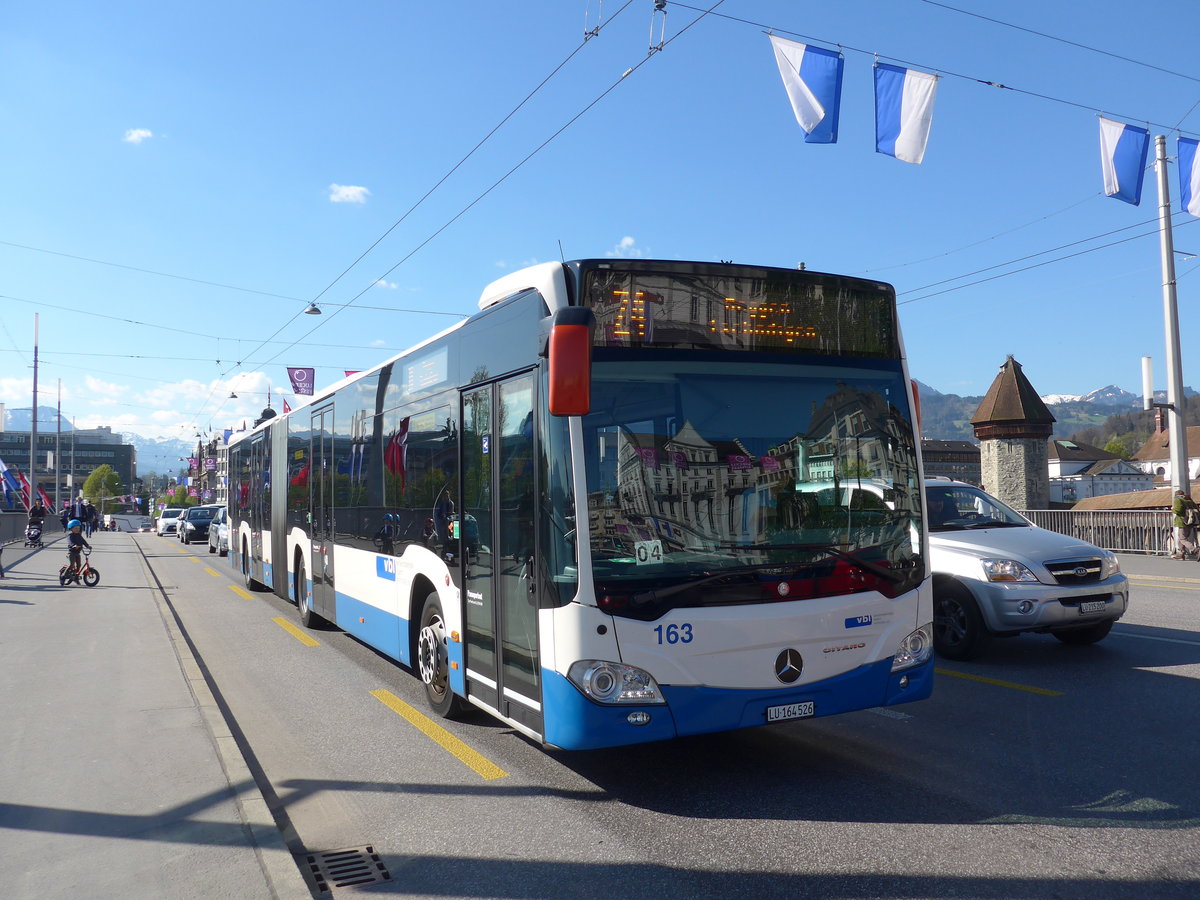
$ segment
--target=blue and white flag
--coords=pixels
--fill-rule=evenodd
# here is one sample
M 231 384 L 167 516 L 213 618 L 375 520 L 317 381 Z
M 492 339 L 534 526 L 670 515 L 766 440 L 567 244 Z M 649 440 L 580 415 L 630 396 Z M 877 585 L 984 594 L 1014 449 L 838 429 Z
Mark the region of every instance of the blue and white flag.
M 1197 140 L 1180 137 L 1177 142 L 1178 165 L 1180 177 L 1180 190 L 1181 204 L 1184 211 L 1196 217 L 1200 217 L 1200 165 L 1197 165 L 1198 150 L 1200 144 Z
M 771 35 L 770 38 L 781 77 L 797 121 L 806 134 L 804 141 L 812 143 L 836 143 L 840 111 L 840 98 L 843 75 L 844 59 L 840 53 L 788 40 Z
M 1101 116 L 1099 120 L 1100 126 L 1100 144 L 1105 194 L 1135 205 L 1139 205 L 1149 144 L 1149 130 L 1108 119 Z
M 918 164 L 922 162 L 928 140 L 937 85 L 937 76 L 897 66 L 876 63 L 874 73 L 876 108 L 876 151 L 909 163 Z

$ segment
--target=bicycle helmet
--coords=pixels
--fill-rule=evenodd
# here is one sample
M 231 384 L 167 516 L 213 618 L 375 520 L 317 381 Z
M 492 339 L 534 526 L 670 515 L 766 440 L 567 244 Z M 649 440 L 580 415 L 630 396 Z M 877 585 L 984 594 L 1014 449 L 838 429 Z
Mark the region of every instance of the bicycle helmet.
M 68 522 L 67 527 L 69 531 L 75 527 L 82 527 L 81 521 L 77 519 L 73 519 Z

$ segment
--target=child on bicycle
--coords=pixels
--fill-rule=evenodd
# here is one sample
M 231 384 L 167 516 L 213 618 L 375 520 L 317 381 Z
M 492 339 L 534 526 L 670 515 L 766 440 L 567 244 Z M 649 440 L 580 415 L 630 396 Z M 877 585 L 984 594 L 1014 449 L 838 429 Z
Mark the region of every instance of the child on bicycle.
M 69 564 L 72 570 L 78 572 L 81 566 L 80 555 L 82 548 L 86 547 L 90 552 L 92 548 L 82 534 L 82 522 L 77 519 L 71 519 L 68 523 L 68 544 Z

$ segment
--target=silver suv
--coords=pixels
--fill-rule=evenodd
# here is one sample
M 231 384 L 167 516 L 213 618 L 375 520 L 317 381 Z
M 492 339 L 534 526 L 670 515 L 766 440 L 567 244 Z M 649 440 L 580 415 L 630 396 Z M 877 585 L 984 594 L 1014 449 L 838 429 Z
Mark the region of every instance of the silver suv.
M 1128 583 L 1113 552 L 1036 526 L 992 496 L 969 484 L 942 480 L 926 480 L 934 602 L 934 647 L 942 657 L 963 661 L 980 655 L 993 635 L 1010 636 L 1027 632 L 1051 633 L 1066 644 L 1090 644 L 1102 640 L 1127 609 Z

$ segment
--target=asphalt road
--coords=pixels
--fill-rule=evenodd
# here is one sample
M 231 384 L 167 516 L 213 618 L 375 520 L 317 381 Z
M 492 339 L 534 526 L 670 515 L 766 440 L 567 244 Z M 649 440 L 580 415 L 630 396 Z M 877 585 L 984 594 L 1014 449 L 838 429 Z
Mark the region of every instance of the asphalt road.
M 1131 611 L 1102 644 L 1071 648 L 1046 635 L 998 641 L 975 663 L 941 663 L 933 699 L 908 706 L 626 749 L 576 753 L 547 752 L 485 715 L 430 728 L 420 684 L 411 673 L 336 630 L 298 630 L 295 608 L 269 594 L 247 593 L 225 561 L 167 538 L 138 534 L 137 541 L 196 653 L 297 856 L 372 847 L 389 878 L 357 892 L 440 898 L 811 897 L 1195 898 L 1200 895 L 1200 752 L 1200 564 L 1123 556 L 1133 583 Z

